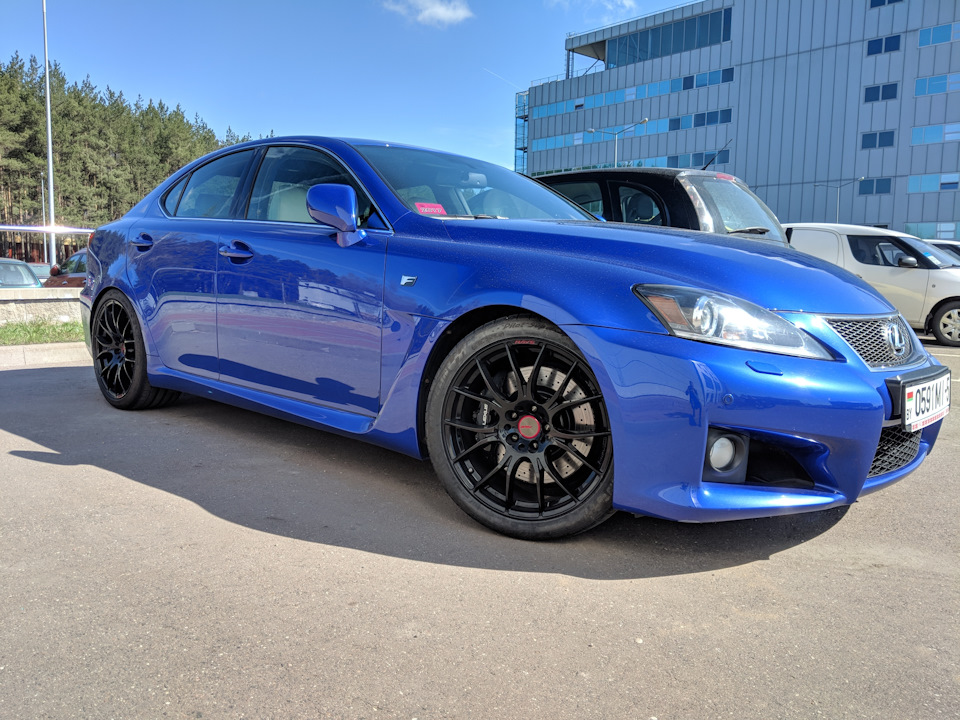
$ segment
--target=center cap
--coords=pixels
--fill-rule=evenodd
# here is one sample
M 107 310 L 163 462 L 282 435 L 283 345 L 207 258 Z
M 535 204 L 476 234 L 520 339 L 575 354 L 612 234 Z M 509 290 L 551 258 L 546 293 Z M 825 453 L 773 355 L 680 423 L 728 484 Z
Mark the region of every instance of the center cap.
M 541 424 L 533 415 L 526 415 L 521 418 L 517 425 L 517 431 L 524 439 L 531 440 L 539 436 L 541 429 Z

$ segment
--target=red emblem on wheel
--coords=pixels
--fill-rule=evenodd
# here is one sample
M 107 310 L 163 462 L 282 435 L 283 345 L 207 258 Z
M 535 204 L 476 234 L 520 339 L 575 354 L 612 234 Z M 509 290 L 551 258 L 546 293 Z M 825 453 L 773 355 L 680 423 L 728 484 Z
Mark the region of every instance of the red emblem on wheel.
M 541 426 L 539 421 L 532 415 L 526 415 L 519 420 L 517 427 L 519 434 L 524 438 L 528 440 L 536 438 L 541 433 Z

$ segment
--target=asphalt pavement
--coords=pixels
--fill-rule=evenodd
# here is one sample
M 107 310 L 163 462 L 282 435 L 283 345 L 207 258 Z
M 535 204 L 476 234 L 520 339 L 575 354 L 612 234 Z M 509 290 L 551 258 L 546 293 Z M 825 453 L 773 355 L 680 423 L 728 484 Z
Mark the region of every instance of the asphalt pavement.
M 33 356 L 1 364 L 0 380 L 0 718 L 657 718 L 846 718 L 919 719 L 960 717 L 960 496 L 957 492 L 960 406 L 948 417 L 935 450 L 918 472 L 846 509 L 772 519 L 691 526 L 621 514 L 589 533 L 559 542 L 527 543 L 495 535 L 470 520 L 445 496 L 428 464 L 350 440 L 190 396 L 163 410 L 125 413 L 111 409 L 99 395 L 86 350 L 75 358 Z M 960 350 L 927 345 L 934 353 L 960 379 Z

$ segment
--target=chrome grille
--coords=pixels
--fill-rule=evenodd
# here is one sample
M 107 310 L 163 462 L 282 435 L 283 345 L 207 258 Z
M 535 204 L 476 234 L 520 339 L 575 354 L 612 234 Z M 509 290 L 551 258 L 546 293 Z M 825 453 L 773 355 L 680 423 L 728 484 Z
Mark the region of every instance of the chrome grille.
M 908 364 L 915 359 L 916 349 L 914 345 L 912 333 L 900 315 L 893 315 L 888 317 L 860 318 L 826 318 L 826 321 L 835 332 L 843 338 L 864 362 L 871 368 L 896 367 Z M 906 348 L 899 356 L 887 339 L 887 325 L 895 323 L 906 342 Z
M 882 429 L 879 443 L 867 478 L 874 477 L 898 470 L 911 462 L 918 453 L 922 431 L 910 432 L 906 431 L 900 427 L 888 427 Z

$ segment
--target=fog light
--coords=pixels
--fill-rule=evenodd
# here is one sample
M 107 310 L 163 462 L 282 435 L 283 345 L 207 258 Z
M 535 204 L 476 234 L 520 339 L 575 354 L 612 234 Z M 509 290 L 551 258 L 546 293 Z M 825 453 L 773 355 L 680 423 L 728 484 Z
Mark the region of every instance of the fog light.
M 712 468 L 719 472 L 724 472 L 730 469 L 736 459 L 737 451 L 737 446 L 733 440 L 727 436 L 722 436 L 715 440 L 709 450 L 709 461 Z

